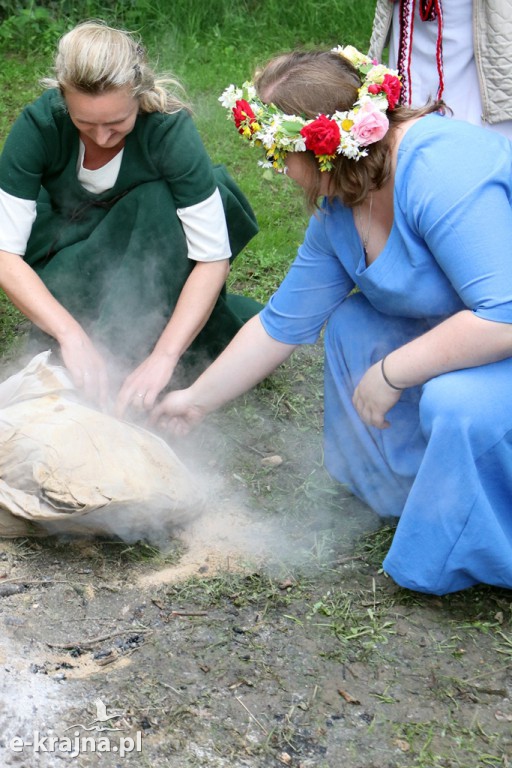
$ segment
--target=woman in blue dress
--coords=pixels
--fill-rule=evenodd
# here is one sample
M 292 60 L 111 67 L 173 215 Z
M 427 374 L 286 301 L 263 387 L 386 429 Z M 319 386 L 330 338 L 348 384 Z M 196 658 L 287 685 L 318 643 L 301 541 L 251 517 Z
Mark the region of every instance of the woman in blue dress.
M 178 435 L 267 376 L 301 344 L 314 343 L 325 326 L 325 461 L 330 473 L 382 516 L 399 518 L 392 545 L 382 565 L 398 584 L 421 592 L 444 594 L 482 582 L 512 589 L 512 269 L 509 262 L 512 239 L 512 148 L 505 138 L 451 117 L 441 101 L 416 109 L 396 106 L 401 84 L 395 73 L 349 47 L 326 52 L 293 53 L 275 58 L 259 73 L 255 85 L 227 89 L 222 98 L 243 138 L 262 147 L 271 166 L 284 171 L 304 188 L 310 201 L 320 200 L 292 268 L 267 306 L 242 329 L 218 360 L 188 389 L 168 394 L 152 413 Z

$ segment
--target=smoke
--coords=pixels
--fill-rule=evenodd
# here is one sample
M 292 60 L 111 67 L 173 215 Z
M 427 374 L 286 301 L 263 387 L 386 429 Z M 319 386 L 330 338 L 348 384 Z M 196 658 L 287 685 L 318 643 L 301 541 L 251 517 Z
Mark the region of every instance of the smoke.
M 3 670 L 0 676 L 0 699 L 2 703 L 0 710 L 0 731 L 2 735 L 0 742 L 0 760 L 4 766 L 14 763 L 13 752 L 6 747 L 12 738 L 20 737 L 28 741 L 35 731 L 48 732 L 63 713 L 76 703 L 81 694 L 75 686 L 72 697 L 66 693 L 59 680 L 49 675 L 34 675 L 27 658 L 16 650 L 16 639 L 7 635 L 4 628 L 0 642 L 0 657 L 2 661 Z
M 11 463 L 11 476 L 4 465 L 2 473 L 3 482 L 24 483 L 30 467 L 31 482 L 42 480 L 37 500 L 55 504 L 55 494 L 59 492 L 60 518 L 37 520 L 49 534 L 107 535 L 131 543 L 143 540 L 164 550 L 178 539 L 186 550 L 180 563 L 159 576 L 168 581 L 186 574 L 212 572 L 219 568 L 260 567 L 274 573 L 321 566 L 351 552 L 356 538 L 379 525 L 378 517 L 331 479 L 321 464 L 322 443 L 320 422 L 306 430 L 300 420 L 276 418 L 262 392 L 255 391 L 231 407 L 211 416 L 184 439 L 148 431 L 142 414 L 134 413 L 140 424 L 127 424 L 101 414 L 80 401 L 75 391 L 70 401 L 53 391 L 37 405 L 38 414 L 22 411 L 16 449 L 22 448 L 24 465 L 7 442 L 12 430 L 11 408 L 3 409 L 0 433 L 0 465 L 2 446 Z M 45 447 L 44 461 L 33 457 L 34 442 Z M 135 448 L 139 435 L 146 435 L 150 447 Z M 62 487 L 69 482 L 69 507 L 63 502 Z M 88 507 L 74 503 L 87 498 Z M 37 421 L 41 420 L 41 432 L 36 432 Z M 84 448 L 92 441 L 92 451 Z
M 187 548 L 179 563 L 147 577 L 149 581 L 173 581 L 187 576 L 214 573 L 219 570 L 256 569 L 275 575 L 318 569 L 353 553 L 354 543 L 364 532 L 376 529 L 381 524 L 378 516 L 332 479 L 321 465 L 321 435 L 318 431 L 305 432 L 301 425 L 279 422 L 271 417 L 256 391 L 250 397 L 215 415 L 185 438 L 171 440 L 172 446 L 189 469 L 206 502 L 203 513 L 186 523 L 177 535 Z M 255 421 L 258 422 L 259 445 L 266 446 L 266 451 L 254 450 Z M 253 429 L 249 430 L 240 415 L 245 411 L 250 412 Z

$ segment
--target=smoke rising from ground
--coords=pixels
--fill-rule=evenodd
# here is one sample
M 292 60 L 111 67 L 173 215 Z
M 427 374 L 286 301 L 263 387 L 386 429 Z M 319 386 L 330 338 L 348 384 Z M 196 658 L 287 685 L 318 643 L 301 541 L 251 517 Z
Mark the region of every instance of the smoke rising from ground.
M 73 508 L 76 516 L 40 522 L 50 534 L 107 535 L 132 543 L 143 540 L 164 550 L 177 539 L 187 547 L 180 569 L 189 572 L 250 564 L 276 571 L 313 565 L 333 557 L 333 552 L 349 552 L 360 534 L 379 525 L 376 516 L 330 479 L 321 465 L 321 431 L 304 429 L 300 422 L 276 420 L 256 392 L 251 393 L 247 406 L 250 422 L 245 417 L 243 399 L 201 424 L 185 439 L 147 430 L 147 421 L 141 412 L 127 413 L 127 421 L 134 419 L 151 440 L 166 444 L 164 453 L 150 456 L 150 451 L 130 451 L 135 433 L 122 431 L 120 422 L 109 424 L 111 438 L 106 437 L 99 413 L 82 402 L 86 415 L 80 419 L 65 400 L 56 404 L 54 391 L 42 405 L 44 418 L 49 420 L 43 431 L 53 463 L 46 456 L 38 476 L 46 479 L 39 499 L 48 502 L 48 476 L 53 481 L 50 490 L 76 480 L 80 462 L 91 462 L 82 484 L 91 496 L 98 489 L 106 500 L 88 509 Z M 94 453 L 87 454 L 83 440 L 96 437 L 92 447 L 101 453 L 98 465 Z M 155 462 L 168 460 L 165 450 L 174 458 L 163 470 L 155 473 Z M 76 470 L 64 463 L 78 446 Z M 59 430 L 51 431 L 52 412 L 60 421 Z M 137 492 L 126 493 L 134 478 L 138 478 Z M 34 426 L 35 416 L 26 414 L 31 430 Z M 80 399 L 77 392 L 66 393 L 75 401 Z M 26 439 L 29 429 L 22 426 L 21 432 Z M 109 499 L 113 488 L 118 497 Z M 9 408 L 3 412 L 5 425 Z M 4 439 L 12 426 L 7 424 Z

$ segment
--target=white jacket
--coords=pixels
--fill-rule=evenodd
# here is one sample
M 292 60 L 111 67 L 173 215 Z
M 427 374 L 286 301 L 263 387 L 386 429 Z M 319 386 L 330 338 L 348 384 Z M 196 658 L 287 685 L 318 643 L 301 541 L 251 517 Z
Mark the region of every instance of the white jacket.
M 473 0 L 473 29 L 474 55 L 479 78 L 482 103 L 482 121 L 492 124 L 512 119 L 512 5 L 510 0 Z M 389 40 L 393 13 L 393 0 L 377 0 L 372 33 L 370 43 L 369 55 L 382 61 L 383 51 Z

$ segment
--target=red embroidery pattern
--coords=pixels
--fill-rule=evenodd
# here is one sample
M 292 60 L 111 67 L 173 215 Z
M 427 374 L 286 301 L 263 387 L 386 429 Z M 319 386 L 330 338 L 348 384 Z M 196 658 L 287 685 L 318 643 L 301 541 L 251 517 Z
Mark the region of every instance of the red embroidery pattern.
M 402 90 L 399 104 L 410 105 L 412 100 L 411 79 L 410 75 L 414 24 L 414 17 L 416 0 L 394 0 L 399 3 L 399 39 L 397 68 L 402 80 Z M 442 0 L 419 0 L 419 15 L 422 22 L 432 22 L 437 20 L 438 32 L 436 46 L 436 63 L 439 80 L 437 98 L 441 99 L 444 91 L 443 52 L 442 43 L 443 19 Z

